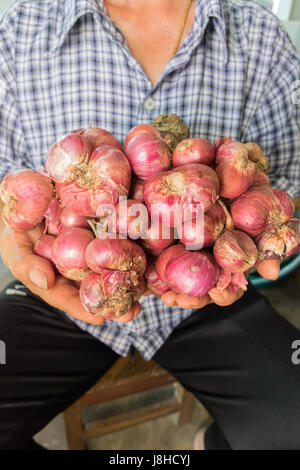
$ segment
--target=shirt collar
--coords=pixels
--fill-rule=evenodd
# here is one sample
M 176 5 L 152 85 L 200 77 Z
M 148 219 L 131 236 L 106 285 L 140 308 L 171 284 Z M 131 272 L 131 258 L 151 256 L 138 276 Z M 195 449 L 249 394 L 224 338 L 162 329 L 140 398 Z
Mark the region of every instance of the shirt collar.
M 49 44 L 48 52 L 54 52 L 62 46 L 70 30 L 79 18 L 89 13 L 95 16 L 102 15 L 106 20 L 111 22 L 103 1 L 104 0 L 64 0 L 58 2 L 54 15 L 56 19 L 56 25 L 53 37 Z
M 104 18 L 106 27 L 111 33 L 115 33 L 116 31 L 105 7 L 103 0 L 65 0 L 57 3 L 57 10 L 55 13 L 57 19 L 55 32 L 53 40 L 49 44 L 48 52 L 53 52 L 62 46 L 68 34 L 72 27 L 81 16 L 91 13 L 95 16 L 101 16 Z M 201 34 L 206 27 L 210 18 L 215 18 L 215 27 L 217 32 L 224 43 L 226 56 L 227 58 L 226 37 L 226 31 L 223 8 L 222 10 L 221 0 L 196 0 L 195 11 L 195 17 L 193 30 Z
M 228 53 L 226 35 L 225 9 L 223 0 L 196 0 L 195 13 L 194 27 L 198 35 L 202 35 L 212 17 L 215 29 L 221 40 L 223 44 L 224 48 L 224 62 L 227 63 Z

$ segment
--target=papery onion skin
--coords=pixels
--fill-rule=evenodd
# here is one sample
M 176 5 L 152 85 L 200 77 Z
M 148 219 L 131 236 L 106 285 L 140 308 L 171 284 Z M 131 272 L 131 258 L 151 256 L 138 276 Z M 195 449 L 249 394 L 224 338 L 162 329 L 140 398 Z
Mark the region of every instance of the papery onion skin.
M 229 285 L 229 289 L 236 294 L 237 290 L 241 289 L 245 291 L 247 290 L 248 281 L 244 273 L 239 272 L 237 273 L 233 273 L 232 275 L 232 279 Z
M 113 147 L 106 145 L 102 145 L 93 152 L 85 171 L 78 178 L 76 183 L 62 184 L 57 184 L 56 189 L 64 205 L 68 207 L 78 214 L 88 217 L 102 217 L 106 215 L 105 208 L 115 206 L 118 202 L 120 196 L 127 196 L 130 188 L 131 172 L 129 163 L 125 155 L 119 150 Z
M 232 273 L 226 271 L 221 268 L 220 268 L 219 272 L 219 276 L 216 285 L 208 292 L 214 294 L 218 294 L 228 288 L 232 279 Z
M 113 134 L 101 128 L 94 127 L 90 127 L 83 131 L 82 137 L 86 140 L 91 152 L 97 148 L 103 145 L 108 145 L 117 149 L 121 151 L 123 150 L 122 145 L 118 140 Z
M 222 136 L 218 138 L 215 143 L 214 148 L 215 153 L 219 148 L 222 145 L 226 142 L 229 142 L 234 140 L 230 137 L 229 137 Z
M 238 230 L 231 231 L 233 232 L 228 231 L 222 234 L 216 241 L 213 248 L 214 257 L 220 267 L 226 271 L 233 273 L 240 272 L 244 272 L 248 269 L 254 266 L 258 256 L 258 252 L 254 241 L 245 233 Z
M 142 247 L 146 250 L 145 251 L 153 256 L 159 256 L 162 251 L 174 243 L 174 229 L 172 228 L 164 227 L 160 224 L 152 222 L 150 226 L 141 240 Z
M 55 241 L 56 237 L 46 234 L 45 234 L 35 243 L 34 248 L 34 253 L 46 259 L 51 262 L 52 266 L 56 268 L 56 267 L 52 259 L 52 250 L 53 244 Z
M 75 177 L 74 172 L 76 171 L 76 167 L 82 163 L 88 158 L 90 150 L 86 141 L 82 135 L 82 132 L 72 131 L 60 139 L 52 145 L 47 155 L 45 163 L 46 170 L 49 176 L 56 182 L 62 183 L 66 182 L 73 181 Z
M 85 254 L 87 246 L 95 239 L 91 231 L 83 228 L 73 228 L 60 234 L 55 240 L 52 247 L 52 259 L 60 273 L 65 277 L 69 279 L 80 281 L 88 274 L 91 272 L 87 265 Z
M 256 168 L 254 175 L 253 184 L 253 185 L 260 186 L 268 185 L 271 186 L 271 182 L 266 174 L 260 171 Z
M 72 131 L 60 139 L 52 145 L 47 155 L 45 164 L 46 170 L 49 175 L 55 182 L 62 183 L 66 183 L 76 181 L 79 173 L 86 170 L 85 166 L 92 152 L 98 147 L 104 145 L 108 145 L 118 150 L 122 151 L 122 144 L 110 133 L 104 129 L 89 127 L 91 128 Z
M 153 174 L 159 171 L 168 170 L 171 165 L 171 156 L 169 148 L 162 139 L 152 134 L 138 134 L 130 140 L 126 148 L 126 154 L 130 163 L 132 170 L 138 178 L 145 180 Z
M 160 260 L 157 261 L 156 268 L 160 275 L 160 270 L 164 270 L 164 276 L 162 280 L 166 282 L 172 290 L 178 293 L 182 293 L 194 297 L 199 297 L 208 293 L 216 283 L 219 276 L 219 268 L 214 260 L 212 255 L 204 250 L 198 251 L 188 251 L 179 245 L 174 246 L 164 251 L 172 250 L 173 251 L 165 256 L 163 252 L 160 256 L 164 256 L 163 261 L 160 266 Z
M 124 149 L 126 153 L 126 150 L 127 146 L 132 139 L 137 135 L 142 134 L 151 134 L 156 136 L 157 137 L 162 138 L 162 135 L 159 130 L 158 130 L 153 126 L 149 124 L 139 124 L 131 129 L 128 133 L 125 139 L 124 144 Z
M 136 179 L 133 183 L 131 189 L 130 194 L 131 192 L 131 198 L 143 202 L 144 200 L 144 181 L 139 179 Z
M 97 273 L 88 274 L 81 283 L 80 288 L 80 298 L 83 305 L 88 312 L 98 316 L 100 316 L 106 320 L 113 320 L 125 315 L 132 305 L 133 299 L 130 290 L 130 286 L 125 272 L 102 269 Z
M 126 314 L 131 307 L 133 303 L 143 295 L 145 288 L 145 281 L 143 277 L 139 279 L 137 286 L 132 286 L 128 281 L 127 273 L 111 270 L 102 269 L 97 273 L 91 273 L 84 278 L 80 286 L 80 298 L 83 305 L 88 312 L 101 317 L 106 320 L 115 320 Z
M 248 158 L 255 163 L 258 170 L 263 173 L 267 174 L 268 172 L 268 160 L 259 145 L 253 142 L 250 142 L 243 144 L 247 147 L 248 151 Z
M 184 140 L 180 142 L 174 150 L 172 158 L 173 167 L 177 167 L 185 164 L 194 163 L 202 163 L 210 166 L 214 161 L 215 155 L 214 148 L 208 140 L 201 138 L 190 138 Z
M 257 237 L 269 226 L 275 225 L 279 227 L 290 219 L 290 214 L 283 211 L 283 207 L 280 203 L 274 192 L 270 186 L 254 186 L 247 191 L 231 204 L 231 213 L 235 227 L 245 232 L 253 237 Z
M 234 293 L 236 293 L 240 289 L 246 291 L 248 283 L 247 279 L 244 273 L 240 272 L 236 273 L 232 273 L 225 271 L 220 267 L 220 274 L 217 283 L 214 288 L 209 291 L 209 294 L 214 295 L 218 295 L 222 292 L 227 289 Z
M 178 218 L 182 220 L 187 220 L 195 215 L 195 211 L 201 206 L 205 212 L 217 201 L 219 192 L 219 181 L 215 171 L 206 165 L 200 164 L 187 164 L 170 171 L 160 172 L 153 175 L 145 182 L 144 191 L 144 199 L 152 219 L 164 224 L 168 224 L 173 228 L 178 222 Z
M 5 223 L 14 231 L 26 231 L 32 229 L 42 221 L 45 213 L 50 202 L 54 196 L 53 186 L 51 180 L 47 177 L 39 173 L 28 169 L 13 171 L 5 175 L 1 183 L 0 190 L 1 198 L 4 204 L 2 215 Z
M 164 140 L 172 152 L 179 143 L 183 140 L 189 137 L 190 133 L 188 126 L 185 123 L 182 118 L 175 114 L 169 113 L 165 113 L 155 117 L 151 124 L 158 130 L 161 132 L 163 140 Z
M 148 258 L 146 272 L 145 271 L 146 286 L 151 292 L 157 296 L 160 296 L 169 290 L 170 290 L 169 286 L 165 283 L 163 282 L 161 278 L 157 272 L 155 264 L 155 260 L 151 258 Z
M 180 232 L 180 239 L 183 244 L 188 246 L 188 250 L 198 250 L 204 247 L 212 246 L 216 239 L 222 234 L 225 229 L 226 220 L 226 216 L 222 207 L 217 203 L 213 204 L 204 215 L 204 227 L 197 227 L 196 219 L 189 220 L 185 221 Z
M 288 219 L 292 218 L 294 215 L 295 211 L 295 207 L 294 203 L 292 199 L 285 191 L 278 189 L 273 189 L 273 191 L 278 199 L 281 210 L 285 213 Z
M 135 243 L 128 239 L 109 239 L 96 239 L 90 243 L 86 250 L 86 259 L 88 267 L 93 271 L 97 273 L 103 269 L 108 269 L 122 271 L 128 273 L 128 277 L 133 286 L 138 284 L 138 280 L 145 272 L 147 262 L 145 252 Z
M 216 166 L 215 170 L 220 180 L 220 195 L 225 198 L 232 199 L 237 197 L 249 189 L 253 183 L 256 169 L 255 164 L 248 157 L 248 148 L 243 144 L 236 141 L 226 141 L 216 150 Z
M 260 259 L 268 260 L 273 259 L 282 259 L 292 255 L 296 253 L 299 249 L 299 236 L 295 227 L 291 224 L 285 224 L 280 227 L 271 227 L 265 231 L 259 236 L 255 240 L 259 251 L 259 255 Z

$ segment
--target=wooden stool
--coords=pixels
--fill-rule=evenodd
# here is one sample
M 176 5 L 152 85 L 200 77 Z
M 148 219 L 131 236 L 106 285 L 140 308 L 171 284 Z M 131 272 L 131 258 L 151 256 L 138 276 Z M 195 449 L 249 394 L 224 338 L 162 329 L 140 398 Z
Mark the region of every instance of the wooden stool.
M 195 397 L 189 391 L 183 390 L 181 401 L 175 398 L 143 407 L 137 410 L 96 421 L 84 425 L 81 415 L 81 409 L 88 406 L 105 402 L 175 383 L 176 379 L 153 361 L 146 361 L 136 351 L 132 359 L 130 355 L 118 359 L 115 363 L 97 383 L 77 401 L 64 412 L 65 427 L 69 450 L 84 450 L 86 441 L 90 439 L 121 430 L 134 425 L 179 411 L 178 426 L 191 421 Z

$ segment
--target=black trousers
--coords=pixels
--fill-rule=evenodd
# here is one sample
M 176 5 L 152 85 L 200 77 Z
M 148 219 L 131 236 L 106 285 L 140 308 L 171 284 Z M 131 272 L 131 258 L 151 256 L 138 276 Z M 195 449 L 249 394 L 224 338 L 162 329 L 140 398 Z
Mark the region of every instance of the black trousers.
M 179 325 L 155 355 L 153 359 L 169 371 L 204 404 L 215 420 L 205 435 L 206 449 L 300 449 L 300 365 L 294 365 L 292 359 L 292 343 L 300 337 L 300 333 L 276 313 L 263 296 L 251 286 L 245 296 L 229 308 L 212 305 L 198 311 Z M 60 312 L 50 307 L 23 287 L 15 289 L 16 280 L 0 296 L 0 339 L 6 343 L 6 365 L 0 365 L 0 449 L 23 449 L 32 447 L 32 436 L 91 387 L 118 357 L 111 349 L 81 330 Z M 17 295 L 14 290 L 22 291 L 28 295 Z

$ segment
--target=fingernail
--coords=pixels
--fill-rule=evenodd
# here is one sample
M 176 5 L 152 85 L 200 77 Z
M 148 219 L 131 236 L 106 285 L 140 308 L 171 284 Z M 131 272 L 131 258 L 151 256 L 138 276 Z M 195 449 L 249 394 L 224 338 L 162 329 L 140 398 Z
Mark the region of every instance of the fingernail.
M 34 269 L 30 271 L 29 276 L 31 281 L 37 286 L 41 288 L 46 290 L 48 288 L 47 279 L 46 275 L 41 271 L 37 269 Z

